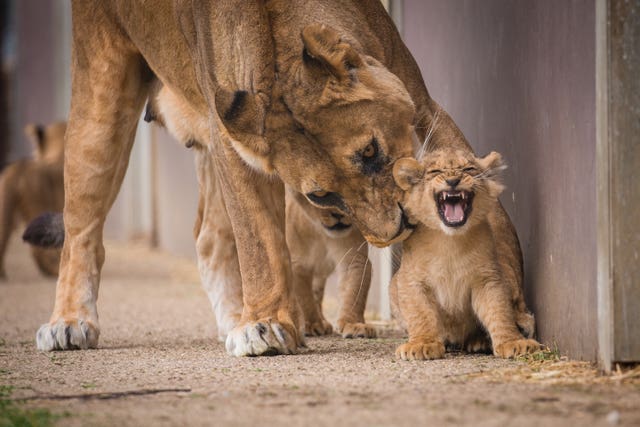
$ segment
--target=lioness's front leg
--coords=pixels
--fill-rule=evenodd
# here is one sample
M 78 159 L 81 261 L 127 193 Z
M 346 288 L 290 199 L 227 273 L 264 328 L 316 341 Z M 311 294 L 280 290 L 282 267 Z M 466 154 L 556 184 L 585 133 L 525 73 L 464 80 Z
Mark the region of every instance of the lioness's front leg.
M 146 94 L 146 86 L 143 81 L 146 64 L 110 17 L 105 16 L 101 8 L 89 2 L 75 2 L 73 6 L 74 22 L 92 22 L 93 26 L 73 25 L 73 68 L 71 110 L 66 134 L 64 176 L 65 192 L 64 223 L 66 235 L 62 252 L 60 273 L 56 289 L 55 306 L 49 322 L 41 326 L 37 334 L 37 347 L 42 350 L 57 350 L 93 348 L 97 346 L 99 333 L 98 317 L 96 305 L 101 269 L 104 259 L 102 234 L 105 218 L 116 196 L 125 173 L 138 119 Z
M 493 351 L 496 356 L 507 358 L 533 352 L 540 348 L 540 344 L 536 340 L 524 338 L 517 327 L 513 304 L 510 289 L 498 282 L 491 281 L 483 286 L 472 291 L 472 306 L 477 316 L 488 332 L 492 341 Z
M 284 185 L 279 180 L 265 177 L 251 170 L 230 145 L 225 142 L 213 145 L 215 167 L 235 236 L 242 279 L 242 289 L 244 306 L 240 324 L 227 335 L 226 350 L 233 355 L 292 354 L 304 342 L 299 329 L 300 313 L 292 286 L 292 277 L 290 259 L 285 237 L 285 214 Z
M 407 327 L 409 338 L 408 342 L 399 346 L 396 350 L 396 356 L 405 360 L 437 359 L 444 357 L 445 349 L 441 331 L 442 327 L 436 299 L 432 290 L 418 281 L 413 281 L 408 277 L 403 277 L 400 271 L 391 279 L 396 282 L 392 287 L 397 290 L 399 310 Z

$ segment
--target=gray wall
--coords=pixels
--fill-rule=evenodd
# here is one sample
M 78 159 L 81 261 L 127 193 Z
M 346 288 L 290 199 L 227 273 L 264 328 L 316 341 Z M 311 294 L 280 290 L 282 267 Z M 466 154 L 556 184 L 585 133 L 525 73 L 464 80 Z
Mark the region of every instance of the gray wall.
M 597 349 L 596 270 L 595 127 L 595 2 L 542 0 L 530 1 L 496 0 L 404 0 L 404 38 L 419 64 L 431 94 L 452 116 L 480 155 L 496 149 L 504 155 L 510 167 L 506 175 L 507 189 L 501 198 L 517 228 L 525 256 L 525 287 L 528 304 L 536 313 L 539 337 L 548 345 L 557 344 L 562 352 L 575 357 L 595 360 Z

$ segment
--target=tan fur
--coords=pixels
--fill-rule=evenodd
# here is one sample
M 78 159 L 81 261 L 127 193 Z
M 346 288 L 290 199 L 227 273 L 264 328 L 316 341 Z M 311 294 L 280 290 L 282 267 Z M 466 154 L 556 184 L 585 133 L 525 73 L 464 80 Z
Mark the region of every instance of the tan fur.
M 217 236 L 211 235 L 215 212 L 227 212 L 225 242 L 232 236 L 238 254 L 238 270 L 222 281 L 234 301 L 242 294 L 242 309 L 230 308 L 226 350 L 235 356 L 294 352 L 303 345 L 301 314 L 293 288 L 293 276 L 285 230 L 285 183 L 320 207 L 334 208 L 349 216 L 368 241 L 381 247 L 407 237 L 406 220 L 398 204 L 403 194 L 393 182 L 392 167 L 396 159 L 411 155 L 415 134 L 421 140 L 440 109 L 430 98 L 415 63 L 378 0 L 269 0 L 262 2 L 223 0 L 209 2 L 120 0 L 106 1 L 75 0 L 72 4 L 73 25 L 72 98 L 66 149 L 64 222 L 66 234 L 53 314 L 37 335 L 38 347 L 45 350 L 96 347 L 99 334 L 96 302 L 103 256 L 102 228 L 126 170 L 136 125 L 155 74 L 179 104 L 186 104 L 196 123 L 208 122 L 209 136 L 200 141 L 203 147 L 198 176 L 208 183 L 201 195 L 198 241 L 200 265 L 209 273 L 227 252 L 208 249 Z M 445 112 L 432 136 L 433 143 L 466 147 L 466 140 Z M 363 155 L 375 140 L 378 151 L 374 168 L 364 166 Z M 317 198 L 331 193 L 332 199 Z
M 7 166 L 0 175 L 0 278 L 5 277 L 3 262 L 8 241 L 18 222 L 29 222 L 44 211 L 56 212 L 62 209 L 64 197 L 63 184 L 63 169 L 64 135 L 66 123 L 60 122 L 44 127 L 39 127 L 33 124 L 26 127 L 24 131 L 34 145 L 34 154 L 32 159 L 21 160 Z M 38 267 L 43 274 L 50 276 L 57 276 L 60 259 L 60 249 L 48 249 L 31 246 L 31 252 Z
M 337 321 L 337 330 L 345 338 L 361 337 L 372 338 L 377 335 L 374 326 L 365 323 L 364 313 L 371 280 L 371 265 L 368 259 L 368 247 L 360 232 L 351 225 L 351 220 L 337 210 L 315 208 L 299 193 L 289 189 L 286 199 L 287 241 L 291 253 L 294 287 L 305 318 L 305 331 L 307 335 L 324 335 L 332 332 L 331 324 L 325 319 L 322 310 L 322 303 L 326 281 L 333 272 L 337 270 L 340 289 L 340 308 Z
M 522 292 L 522 275 L 514 277 L 513 271 L 521 271 L 521 261 L 516 259 L 498 243 L 513 238 L 495 225 L 493 214 L 499 209 L 498 196 L 503 188 L 494 177 L 501 166 L 501 156 L 494 152 L 480 160 L 467 150 L 441 149 L 427 154 L 426 159 L 421 163 L 413 159 L 402 159 L 395 163 L 394 173 L 397 183 L 407 191 L 404 204 L 410 218 L 419 223 L 411 237 L 404 242 L 402 265 L 394 277 L 391 292 L 409 332 L 409 341 L 397 348 L 397 356 L 404 359 L 429 359 L 443 357 L 446 344 L 461 346 L 468 351 L 485 351 L 492 345 L 494 354 L 501 357 L 511 357 L 537 350 L 540 346 L 535 340 L 523 337 L 521 330 L 531 337 L 534 331 L 533 318 L 525 308 Z M 472 196 L 471 209 L 464 224 L 456 227 L 447 225 L 438 211 L 436 198 L 441 191 L 465 190 Z
M 322 209 L 312 206 L 303 195 L 289 188 L 286 199 L 286 225 L 287 243 L 291 254 L 294 289 L 302 310 L 305 321 L 305 333 L 312 336 L 329 334 L 334 330 L 322 313 L 322 303 L 326 279 L 338 268 L 341 307 L 337 322 L 337 329 L 345 338 L 360 337 L 372 338 L 376 336 L 376 328 L 364 322 L 364 312 L 371 279 L 371 266 L 368 259 L 366 242 L 359 231 L 353 227 L 350 219 L 335 209 Z M 222 339 L 229 330 L 229 324 L 239 321 L 242 305 L 242 298 L 236 249 L 220 192 L 217 188 L 212 163 L 200 141 L 206 140 L 209 131 L 206 126 L 199 123 L 190 108 L 174 96 L 168 89 L 158 82 L 152 86 L 145 119 L 166 127 L 178 141 L 195 149 L 200 188 L 200 200 L 194 233 L 196 238 L 199 267 L 203 284 L 210 298 L 217 319 L 219 334 Z M 238 286 L 229 285 L 236 282 Z

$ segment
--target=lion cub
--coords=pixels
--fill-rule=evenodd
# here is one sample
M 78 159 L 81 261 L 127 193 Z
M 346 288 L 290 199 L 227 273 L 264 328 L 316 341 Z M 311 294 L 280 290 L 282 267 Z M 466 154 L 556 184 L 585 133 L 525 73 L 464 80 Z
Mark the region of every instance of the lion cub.
M 25 133 L 34 145 L 34 158 L 20 160 L 7 166 L 0 175 L 0 279 L 6 277 L 3 265 L 4 256 L 10 236 L 16 227 L 19 219 L 27 223 L 44 212 L 50 211 L 54 212 L 62 210 L 64 201 L 63 167 L 64 145 L 64 136 L 66 129 L 66 122 L 57 122 L 45 127 L 38 125 L 28 125 L 25 129 Z M 38 267 L 43 274 L 50 276 L 57 276 L 60 258 L 60 248 L 48 249 L 32 246 L 31 253 Z
M 506 358 L 532 352 L 540 348 L 540 344 L 531 337 L 534 331 L 534 319 L 525 306 L 522 294 L 522 263 L 519 243 L 496 233 L 497 211 L 502 208 L 497 198 L 504 188 L 496 179 L 503 166 L 500 154 L 493 152 L 483 158 L 477 158 L 468 151 L 445 149 L 431 152 L 422 163 L 412 158 L 399 159 L 394 166 L 394 178 L 399 186 L 406 191 L 404 205 L 409 218 L 419 223 L 411 236 L 404 242 L 402 264 L 392 281 L 391 296 L 408 328 L 409 340 L 397 348 L 396 355 L 405 360 L 442 358 L 445 352 L 445 345 L 461 346 L 468 351 L 488 351 L 492 346 L 494 355 Z

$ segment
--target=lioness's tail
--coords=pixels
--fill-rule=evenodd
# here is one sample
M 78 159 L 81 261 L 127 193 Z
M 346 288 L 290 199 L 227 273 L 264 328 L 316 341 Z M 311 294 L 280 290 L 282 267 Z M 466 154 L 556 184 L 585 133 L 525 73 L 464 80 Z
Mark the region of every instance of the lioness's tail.
M 22 237 L 24 241 L 36 246 L 51 248 L 59 248 L 63 246 L 65 233 L 62 213 L 55 213 L 47 212 L 35 218 L 27 227 Z

